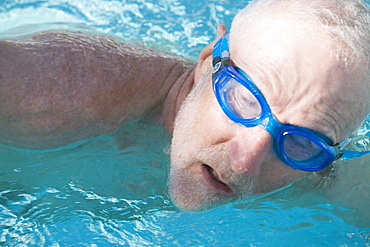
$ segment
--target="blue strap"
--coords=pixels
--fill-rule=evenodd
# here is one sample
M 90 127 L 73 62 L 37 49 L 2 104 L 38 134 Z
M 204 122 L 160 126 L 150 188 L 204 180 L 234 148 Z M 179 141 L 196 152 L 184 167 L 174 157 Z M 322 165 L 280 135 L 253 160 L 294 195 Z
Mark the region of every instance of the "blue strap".
M 362 151 L 346 150 L 341 150 L 342 155 L 343 154 L 340 158 L 341 159 L 346 159 L 359 158 L 367 154 L 370 154 L 370 151 Z
M 212 60 L 213 68 L 213 75 L 217 74 L 218 71 L 224 66 L 230 65 L 230 59 L 228 43 L 229 41 L 229 34 L 227 33 L 217 41 L 214 45 L 212 52 L 212 56 L 213 62 Z

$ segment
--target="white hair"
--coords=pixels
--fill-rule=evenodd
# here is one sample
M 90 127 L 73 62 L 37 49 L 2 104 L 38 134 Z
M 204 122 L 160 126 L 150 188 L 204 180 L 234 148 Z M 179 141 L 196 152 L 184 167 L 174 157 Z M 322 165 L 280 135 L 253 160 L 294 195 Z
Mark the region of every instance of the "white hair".
M 247 38 L 244 30 L 248 25 L 252 25 L 254 20 L 263 14 L 276 8 L 270 8 L 275 7 L 283 6 L 282 10 L 289 14 L 293 13 L 296 16 L 305 20 L 314 21 L 321 24 L 322 30 L 330 35 L 333 39 L 334 43 L 332 53 L 334 57 L 348 65 L 349 61 L 363 62 L 368 70 L 370 66 L 370 17 L 369 6 L 361 0 L 254 0 L 243 9 L 236 15 L 232 23 L 231 33 L 233 37 Z M 290 8 L 283 8 L 287 6 Z

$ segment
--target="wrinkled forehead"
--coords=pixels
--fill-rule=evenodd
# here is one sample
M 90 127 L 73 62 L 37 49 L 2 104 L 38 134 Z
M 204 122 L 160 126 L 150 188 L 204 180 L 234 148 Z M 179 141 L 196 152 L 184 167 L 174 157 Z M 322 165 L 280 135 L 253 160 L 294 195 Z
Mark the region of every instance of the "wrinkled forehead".
M 360 117 L 355 114 L 356 110 L 363 112 L 364 90 L 364 84 L 354 83 L 363 75 L 354 69 L 350 70 L 344 67 L 342 63 L 332 57 L 331 53 L 334 48 L 332 38 L 319 27 L 317 22 L 296 17 L 292 14 L 288 16 L 277 12 L 273 17 L 270 12 L 260 16 L 247 26 L 242 27 L 243 32 L 231 30 L 230 37 L 230 57 L 234 64 L 244 70 L 251 78 L 264 95 L 271 107 L 273 112 L 281 122 L 299 125 L 317 130 L 327 135 L 334 141 L 339 141 L 349 135 L 357 126 L 361 120 L 355 121 Z
M 317 62 L 317 58 L 330 57 L 332 38 L 321 29 L 319 27 L 319 23 L 313 20 L 296 15 L 293 13 L 287 14 L 283 13 L 278 10 L 271 10 L 264 13 L 260 13 L 257 17 L 251 18 L 249 22 L 235 26 L 234 24 L 230 34 L 230 51 L 234 58 L 239 60 L 249 66 L 252 62 L 256 65 L 260 63 L 270 67 L 286 67 L 294 64 L 298 62 L 313 66 Z

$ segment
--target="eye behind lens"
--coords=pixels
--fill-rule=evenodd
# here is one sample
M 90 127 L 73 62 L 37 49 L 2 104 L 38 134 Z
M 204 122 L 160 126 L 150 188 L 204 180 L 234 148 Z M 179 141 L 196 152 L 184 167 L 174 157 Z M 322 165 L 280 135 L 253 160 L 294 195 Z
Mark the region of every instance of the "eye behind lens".
M 284 140 L 284 150 L 287 156 L 292 159 L 298 161 L 312 160 L 312 158 L 316 157 L 321 155 L 323 151 L 317 144 L 305 137 L 299 135 L 291 134 L 292 135 L 287 135 L 285 139 Z
M 246 87 L 232 78 L 230 78 L 224 87 L 222 91 L 225 104 L 232 113 L 242 119 L 253 119 L 257 118 L 261 115 L 262 109 L 260 104 L 258 100 L 252 92 Z
M 280 139 L 279 148 L 280 156 L 283 161 L 295 169 L 298 169 L 303 171 L 314 172 L 322 170 L 332 163 L 335 158 L 335 154 L 325 148 L 323 144 L 318 140 L 313 139 L 309 139 L 308 134 L 304 133 L 302 135 L 298 134 L 293 134 L 288 132 L 283 134 L 284 138 Z M 297 131 L 291 131 L 294 132 L 299 132 Z

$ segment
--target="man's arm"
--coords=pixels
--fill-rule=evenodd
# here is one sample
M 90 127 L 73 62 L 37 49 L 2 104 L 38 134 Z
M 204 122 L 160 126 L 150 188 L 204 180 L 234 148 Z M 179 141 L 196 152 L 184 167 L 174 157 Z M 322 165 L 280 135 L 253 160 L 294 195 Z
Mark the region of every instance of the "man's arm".
M 125 122 L 141 116 L 162 104 L 171 88 L 183 74 L 189 73 L 189 69 L 194 63 L 169 54 L 138 46 L 123 44 L 111 38 L 76 32 L 58 31 L 60 32 L 43 32 L 21 40 L 0 41 L 0 142 L 29 148 L 50 148 L 97 135 L 112 132 Z

